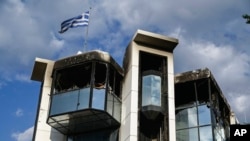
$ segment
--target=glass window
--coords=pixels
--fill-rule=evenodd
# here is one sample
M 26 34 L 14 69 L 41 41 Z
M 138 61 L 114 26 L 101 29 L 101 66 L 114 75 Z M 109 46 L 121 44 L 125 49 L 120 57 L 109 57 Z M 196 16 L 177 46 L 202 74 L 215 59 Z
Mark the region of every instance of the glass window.
M 142 81 L 142 106 L 153 105 L 157 106 L 161 106 L 161 77 L 156 75 L 145 75 L 147 76 L 143 76 Z
M 121 103 L 116 96 L 110 93 L 108 93 L 107 102 L 107 109 L 106 111 L 118 121 L 120 122 L 121 114 Z
M 176 108 L 186 107 L 189 106 L 189 107 L 196 106 L 196 101 L 195 88 L 193 84 L 194 83 L 185 83 L 185 85 L 181 84 L 177 84 L 179 83 L 175 84 L 175 104 Z
M 216 126 L 214 128 L 214 133 L 217 140 L 226 140 L 227 136 L 226 138 L 226 132 L 227 128 L 226 130 L 222 125 L 218 124 L 216 124 Z M 229 134 L 228 136 L 230 136 Z
M 213 139 L 212 133 L 212 129 L 211 126 L 204 126 L 199 128 L 200 132 L 200 141 L 212 141 Z
M 223 128 L 225 127 L 221 127 L 221 135 L 223 139 L 226 139 L 226 131 L 224 130 L 227 130 Z
M 217 129 L 214 129 L 215 140 L 218 141 L 222 141 L 221 135 L 220 134 Z
M 82 64 L 77 66 L 71 67 L 56 71 L 56 76 L 54 84 L 54 93 L 66 92 L 66 91 L 78 89 L 79 89 L 91 86 L 90 85 L 91 73 L 92 64 L 90 63 L 85 63 L 87 64 Z
M 178 130 L 176 133 L 176 140 L 179 141 L 198 141 L 198 129 L 196 128 L 189 128 L 191 129 Z
M 90 95 L 90 88 L 82 88 L 84 89 L 80 89 L 79 93 L 78 110 L 84 109 L 89 107 Z
M 95 89 L 94 87 L 93 91 L 92 104 L 92 108 L 103 110 L 104 110 L 105 98 L 105 89 Z
M 207 107 L 207 105 L 201 105 L 203 106 L 198 106 L 198 111 L 199 121 L 199 125 L 204 125 L 211 124 L 211 119 L 210 108 Z
M 95 68 L 94 79 L 93 98 L 92 96 L 92 108 L 103 110 L 104 110 L 105 102 L 105 96 L 106 80 L 107 64 L 101 63 L 96 62 Z
M 94 79 L 95 83 L 94 87 L 98 89 L 104 89 L 106 86 L 106 76 L 107 68 L 107 64 L 101 63 L 96 63 L 95 70 L 95 77 Z
M 196 107 L 191 107 L 193 108 L 188 108 L 180 110 L 177 110 L 176 113 L 176 127 L 177 129 L 181 129 L 191 127 L 197 126 L 197 111 Z
M 116 120 L 120 122 L 121 116 L 121 102 L 116 98 L 114 98 L 114 115 L 113 115 Z
M 113 68 L 110 64 L 109 69 L 109 77 L 107 88 L 108 86 L 108 91 L 111 92 L 117 96 L 120 97 L 121 85 L 122 76 L 116 71 L 115 72 L 114 66 Z
M 113 115 L 113 101 L 114 103 L 113 99 L 114 99 L 113 95 L 109 92 L 108 94 L 107 101 L 107 110 L 106 111 L 111 115 Z
M 62 94 L 58 94 L 53 96 L 51 104 L 52 104 L 51 107 L 50 115 L 54 115 L 63 113 L 77 110 L 78 96 L 78 91 L 70 91 Z

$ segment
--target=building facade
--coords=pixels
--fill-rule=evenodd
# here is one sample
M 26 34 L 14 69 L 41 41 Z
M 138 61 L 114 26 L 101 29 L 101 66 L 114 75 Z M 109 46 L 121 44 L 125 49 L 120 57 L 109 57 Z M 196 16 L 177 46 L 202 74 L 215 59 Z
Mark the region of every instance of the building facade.
M 228 140 L 228 135 L 229 125 L 233 123 L 233 119 L 232 112 L 230 108 L 211 73 L 208 69 L 185 73 L 174 76 L 173 52 L 178 43 L 178 39 L 172 38 L 141 30 L 138 30 L 127 47 L 124 57 L 122 67 L 106 52 L 96 50 L 83 53 L 64 58 L 54 61 L 40 58 L 36 58 L 31 78 L 33 80 L 41 82 L 41 87 L 33 138 L 34 141 L 123 141 L 195 141 Z
M 176 131 L 177 141 L 226 141 L 230 140 L 230 125 L 236 123 L 234 115 L 223 94 L 209 69 L 205 68 L 206 69 L 200 69 L 187 72 L 180 74 L 175 75 L 175 99 L 176 105 Z

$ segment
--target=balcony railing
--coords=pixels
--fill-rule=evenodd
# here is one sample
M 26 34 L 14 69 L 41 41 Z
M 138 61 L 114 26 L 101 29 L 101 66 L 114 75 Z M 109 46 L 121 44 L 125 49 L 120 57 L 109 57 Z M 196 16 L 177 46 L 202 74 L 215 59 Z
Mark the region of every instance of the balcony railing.
M 103 128 L 111 127 L 120 125 L 121 106 L 121 102 L 119 98 L 110 91 L 106 93 L 106 89 L 98 89 L 94 88 L 91 94 L 91 88 L 84 88 L 82 89 L 73 90 L 52 95 L 50 113 L 49 112 L 48 124 L 64 134 L 77 133 Z

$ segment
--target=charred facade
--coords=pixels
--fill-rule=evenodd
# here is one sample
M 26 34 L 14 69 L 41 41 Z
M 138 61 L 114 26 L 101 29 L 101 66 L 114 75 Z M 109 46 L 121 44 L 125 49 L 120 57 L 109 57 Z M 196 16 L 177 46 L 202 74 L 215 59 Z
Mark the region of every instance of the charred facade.
M 212 74 L 209 69 L 201 69 L 174 75 L 174 61 L 173 52 L 178 43 L 178 39 L 168 37 L 146 31 L 138 30 L 127 47 L 125 53 L 122 67 L 106 52 L 96 50 L 74 55 L 54 61 L 38 58 L 36 58 L 31 78 L 33 80 L 41 82 L 40 95 L 33 137 L 33 141 L 208 141 L 227 141 L 229 138 L 229 125 L 235 123 L 235 118 L 231 109 Z
M 116 138 L 118 138 L 118 134 L 117 130 L 120 126 L 121 108 L 121 84 L 123 77 L 123 71 L 107 53 L 98 51 L 90 52 L 67 58 L 55 62 L 52 76 L 53 80 L 51 92 L 51 99 L 49 116 L 47 122 L 51 126 L 60 132 L 68 136 L 68 138 L 85 138 L 91 140 L 91 133 L 95 131 L 101 135 L 106 136 L 105 140 L 109 140 L 110 134 L 115 134 Z
M 225 141 L 229 140 L 229 131 L 231 111 L 229 106 L 218 85 L 209 69 L 206 68 L 183 73 L 175 76 L 175 89 L 176 121 L 176 131 L 177 141 L 198 141 L 211 140 L 215 141 L 220 140 Z

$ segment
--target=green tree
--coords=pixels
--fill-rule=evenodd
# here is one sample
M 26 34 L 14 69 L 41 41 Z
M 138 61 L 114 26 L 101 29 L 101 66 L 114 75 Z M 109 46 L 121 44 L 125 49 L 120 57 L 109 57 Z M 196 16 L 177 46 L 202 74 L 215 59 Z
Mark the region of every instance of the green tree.
M 250 24 L 250 15 L 246 14 L 245 13 L 242 17 L 247 20 L 246 23 L 249 24 Z

